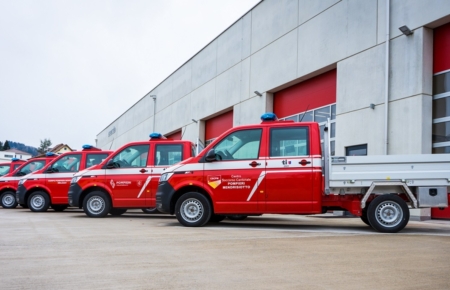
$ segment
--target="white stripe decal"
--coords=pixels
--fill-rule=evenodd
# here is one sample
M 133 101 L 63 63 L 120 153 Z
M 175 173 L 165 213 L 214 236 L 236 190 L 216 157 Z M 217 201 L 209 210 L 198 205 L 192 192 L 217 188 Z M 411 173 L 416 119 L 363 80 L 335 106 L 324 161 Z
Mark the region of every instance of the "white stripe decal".
M 254 186 L 247 200 L 248 202 L 251 199 L 258 186 L 260 185 L 265 176 L 265 171 L 262 171 L 259 176 L 257 181 Z
M 148 184 L 151 180 L 153 176 L 148 176 L 150 177 L 147 177 L 146 181 L 140 191 L 137 197 L 138 198 L 140 197 L 144 190 L 147 186 Z

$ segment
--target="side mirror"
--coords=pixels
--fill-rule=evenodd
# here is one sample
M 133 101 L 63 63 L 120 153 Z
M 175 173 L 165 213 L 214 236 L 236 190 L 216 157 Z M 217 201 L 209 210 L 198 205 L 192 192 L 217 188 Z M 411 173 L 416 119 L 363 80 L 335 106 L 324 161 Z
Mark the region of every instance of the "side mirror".
M 109 169 L 115 168 L 116 167 L 115 165 L 115 161 L 114 163 L 112 157 L 106 164 L 106 168 Z
M 54 171 L 52 167 L 51 166 L 47 168 L 44 173 L 53 173 Z
M 205 161 L 207 162 L 211 162 L 216 161 L 216 158 L 215 149 L 210 149 L 212 150 L 209 150 L 205 157 Z

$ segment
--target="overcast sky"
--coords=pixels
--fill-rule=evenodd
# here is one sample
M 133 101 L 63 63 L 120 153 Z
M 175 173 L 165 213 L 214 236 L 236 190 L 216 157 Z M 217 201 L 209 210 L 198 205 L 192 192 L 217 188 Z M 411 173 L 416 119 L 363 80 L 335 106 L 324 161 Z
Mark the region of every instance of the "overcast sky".
M 38 1 L 0 0 L 0 141 L 9 140 L 37 147 L 43 138 L 50 138 L 53 144 L 64 143 L 79 150 L 82 144 L 95 144 L 96 135 L 147 93 L 261 0 L 118 0 L 112 1 L 88 0 L 84 1 L 42 0 Z

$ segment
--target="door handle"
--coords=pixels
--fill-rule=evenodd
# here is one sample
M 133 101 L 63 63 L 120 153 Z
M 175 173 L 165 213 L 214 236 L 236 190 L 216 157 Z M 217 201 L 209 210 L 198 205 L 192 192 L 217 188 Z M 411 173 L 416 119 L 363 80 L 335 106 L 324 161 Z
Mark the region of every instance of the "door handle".
M 140 172 L 143 173 L 147 172 L 149 171 L 145 169 L 141 169 Z
M 252 162 L 248 164 L 253 167 L 260 166 L 261 164 L 262 163 L 258 163 L 255 161 Z
M 299 164 L 304 165 L 302 166 L 309 164 L 311 164 L 311 161 L 308 161 L 304 159 L 300 161 Z

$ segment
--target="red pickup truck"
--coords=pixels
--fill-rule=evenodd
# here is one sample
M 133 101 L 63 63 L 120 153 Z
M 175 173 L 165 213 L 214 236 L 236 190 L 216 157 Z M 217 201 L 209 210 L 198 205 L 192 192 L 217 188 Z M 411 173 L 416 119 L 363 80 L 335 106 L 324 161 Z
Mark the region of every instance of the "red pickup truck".
M 69 188 L 72 177 L 79 171 L 100 163 L 110 155 L 113 151 L 103 151 L 90 145 L 83 145 L 83 149 L 80 151 L 67 152 L 57 157 L 53 161 L 43 168 L 33 173 L 27 175 L 20 179 L 16 195 L 17 203 L 24 204 L 34 212 L 42 212 L 47 211 L 50 206 L 56 211 L 62 211 L 68 207 L 68 203 L 67 192 Z
M 131 208 L 142 209 L 145 213 L 157 212 L 155 208 L 155 194 L 160 174 L 168 167 L 193 156 L 195 151 L 194 144 L 188 141 L 165 139 L 160 133 L 151 133 L 149 141 L 131 142 L 118 149 L 101 164 L 87 169 L 76 174 L 72 179 L 68 195 L 69 204 L 83 209 L 86 215 L 90 217 L 103 217 L 108 214 L 115 215 L 121 215 Z
M 57 155 L 52 152 L 48 152 L 45 157 L 33 158 L 29 159 L 27 162 L 23 163 L 15 170 L 1 177 L 0 178 L 0 196 L 1 204 L 3 208 L 16 208 L 18 204 L 16 200 L 16 192 L 18 185 L 19 180 L 24 176 L 28 174 L 38 170 L 42 168 L 56 157 Z M 27 205 L 23 204 L 21 205 L 24 207 Z

